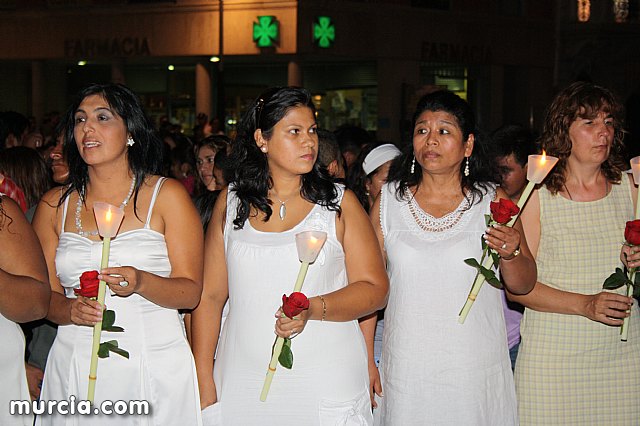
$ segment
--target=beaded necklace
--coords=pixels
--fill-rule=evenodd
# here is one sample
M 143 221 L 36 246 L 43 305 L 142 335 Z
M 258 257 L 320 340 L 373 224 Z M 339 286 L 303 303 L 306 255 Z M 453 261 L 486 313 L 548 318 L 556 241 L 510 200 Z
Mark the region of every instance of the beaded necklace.
M 96 236 L 98 235 L 98 230 L 88 231 L 84 231 L 82 227 L 81 213 L 82 205 L 82 198 L 81 193 L 83 196 L 85 192 L 85 188 L 83 187 L 79 194 L 75 214 L 75 222 L 77 233 L 81 236 L 85 237 Z M 134 190 L 136 181 L 135 175 L 132 179 L 131 185 L 127 195 L 123 201 L 120 205 L 120 209 L 124 209 L 130 200 Z

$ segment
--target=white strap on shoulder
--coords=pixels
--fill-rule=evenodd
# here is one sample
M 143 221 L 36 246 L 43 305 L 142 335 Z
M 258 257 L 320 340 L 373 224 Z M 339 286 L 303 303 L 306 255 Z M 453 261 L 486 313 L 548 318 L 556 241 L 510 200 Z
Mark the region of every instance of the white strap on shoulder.
M 66 218 L 68 209 L 68 205 L 70 196 L 70 193 L 65 199 L 63 205 L 63 209 L 61 221 L 61 228 L 60 232 L 64 232 L 65 228 Z M 65 187 L 61 187 L 61 195 L 63 194 L 64 188 Z
M 157 197 L 158 194 L 162 185 L 166 180 L 168 178 L 162 177 L 160 177 L 157 182 L 155 186 L 151 201 L 150 201 L 147 218 L 144 226 L 145 228 L 149 228 L 150 222 L 150 220 L 152 216 L 153 208 L 155 204 Z

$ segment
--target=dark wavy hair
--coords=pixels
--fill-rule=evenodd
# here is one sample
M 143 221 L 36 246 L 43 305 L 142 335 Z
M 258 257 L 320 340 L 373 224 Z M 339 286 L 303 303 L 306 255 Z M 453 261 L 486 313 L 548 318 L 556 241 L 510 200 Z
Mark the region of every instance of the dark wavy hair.
M 495 149 L 495 153 L 497 157 L 507 157 L 512 154 L 516 162 L 522 167 L 528 165 L 528 156 L 537 153 L 537 148 L 535 142 L 536 138 L 532 131 L 521 125 L 517 124 L 507 124 L 494 131 L 491 135 Z
M 92 84 L 80 90 L 63 119 L 63 127 L 66 133 L 65 137 L 64 154 L 69 166 L 69 186 L 62 195 L 58 205 L 60 205 L 68 195 L 74 191 L 78 191 L 84 203 L 84 189 L 88 180 L 88 167 L 80 155 L 74 135 L 75 123 L 75 113 L 84 99 L 92 95 L 102 96 L 113 112 L 121 118 L 135 143 L 127 149 L 127 156 L 129 167 L 136 179 L 134 191 L 134 211 L 135 211 L 139 190 L 148 175 L 160 174 L 162 167 L 162 143 L 157 137 L 152 123 L 145 113 L 139 98 L 125 85 L 108 83 L 110 84 Z
M 51 182 L 49 174 L 49 170 L 45 162 L 38 152 L 34 149 L 22 146 L 17 146 L 0 151 L 0 171 L 8 176 L 23 190 L 28 208 L 35 206 L 40 200 L 42 196 L 51 186 Z
M 308 107 L 315 115 L 315 108 L 310 93 L 303 88 L 287 87 L 274 87 L 261 94 L 244 114 L 238 125 L 237 135 L 227 162 L 228 174 L 233 184 L 232 188 L 239 200 L 236 216 L 233 222 L 236 229 L 241 229 L 248 218 L 252 207 L 262 211 L 265 215 L 264 221 L 268 221 L 272 213 L 271 202 L 268 198 L 268 192 L 273 184 L 268 165 L 267 154 L 261 152 L 254 138 L 255 131 L 261 128 L 263 137 L 268 140 L 272 137 L 274 127 L 293 107 Z M 330 210 L 341 213 L 337 198 L 338 194 L 330 176 L 316 161 L 311 171 L 302 176 L 301 196 L 307 201 L 324 206 Z
M 571 153 L 572 147 L 572 142 L 569 135 L 569 128 L 574 121 L 579 118 L 595 118 L 599 112 L 611 114 L 614 124 L 614 138 L 608 159 L 600 166 L 602 171 L 607 180 L 613 183 L 620 183 L 622 172 L 629 167 L 624 158 L 624 133 L 623 126 L 624 108 L 612 92 L 605 88 L 589 82 L 575 82 L 556 95 L 547 112 L 541 138 L 541 146 L 548 154 L 559 158 L 558 162 L 546 178 L 544 184 L 551 193 L 555 194 L 563 188 L 566 180 L 566 172 L 567 160 Z
M 492 185 L 500 181 L 496 163 L 492 161 L 494 157 L 489 139 L 476 125 L 475 117 L 468 103 L 452 92 L 446 91 L 437 91 L 423 96 L 418 102 L 412 121 L 412 127 L 415 128 L 416 122 L 420 115 L 426 111 L 444 111 L 455 117 L 458 127 L 461 129 L 464 143 L 470 135 L 474 135 L 474 149 L 469 161 L 469 176 L 464 176 L 465 160 L 460 164 L 461 191 L 469 200 L 470 204 L 481 201 Z M 410 187 L 419 186 L 422 180 L 422 174 L 418 163 L 414 174 L 410 172 L 412 162 L 414 158 L 413 143 L 408 143 L 401 154 L 393 162 L 386 182 L 397 182 L 396 197 L 400 200 L 407 197 Z

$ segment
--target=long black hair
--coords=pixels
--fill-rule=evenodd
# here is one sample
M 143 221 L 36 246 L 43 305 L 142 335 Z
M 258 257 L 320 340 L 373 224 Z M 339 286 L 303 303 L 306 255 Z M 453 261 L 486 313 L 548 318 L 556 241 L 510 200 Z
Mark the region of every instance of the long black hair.
M 262 211 L 265 215 L 264 221 L 268 221 L 272 213 L 268 192 L 273 184 L 270 173 L 266 154 L 260 151 L 254 138 L 255 130 L 261 129 L 263 138 L 270 140 L 274 127 L 293 107 L 307 107 L 315 114 L 315 108 L 310 93 L 303 88 L 287 87 L 274 87 L 261 94 L 244 114 L 238 126 L 237 134 L 227 164 L 233 184 L 232 188 L 239 200 L 236 216 L 233 222 L 236 229 L 241 229 L 248 218 L 252 207 Z M 316 162 L 310 172 L 302 176 L 301 196 L 307 201 L 324 206 L 330 210 L 341 213 L 337 198 L 338 194 L 336 188 L 327 172 Z
M 415 128 L 416 122 L 420 115 L 426 111 L 444 111 L 455 117 L 458 127 L 462 130 L 463 142 L 468 140 L 469 135 L 474 134 L 474 149 L 469 161 L 469 175 L 465 177 L 464 170 L 467 161 L 462 162 L 460 167 L 461 185 L 461 191 L 465 197 L 470 196 L 469 205 L 481 201 L 492 185 L 499 182 L 499 174 L 495 163 L 492 159 L 492 147 L 488 138 L 476 125 L 475 117 L 471 108 L 468 103 L 452 92 L 443 90 L 424 95 L 418 102 L 412 121 L 412 128 Z M 387 182 L 397 182 L 396 196 L 399 200 L 404 198 L 408 195 L 409 187 L 418 186 L 422 180 L 422 174 L 419 163 L 415 165 L 415 173 L 411 172 L 412 163 L 414 158 L 413 144 L 411 141 L 404 149 L 402 154 L 393 161 L 388 175 Z
M 84 189 L 88 180 L 88 167 L 80 155 L 74 135 L 75 121 L 75 113 L 84 99 L 89 96 L 96 95 L 103 97 L 113 111 L 123 120 L 128 132 L 134 141 L 133 145 L 128 147 L 127 156 L 129 167 L 136 179 L 134 191 L 134 212 L 139 191 L 147 176 L 160 173 L 162 166 L 162 143 L 155 134 L 153 124 L 146 115 L 139 99 L 130 89 L 123 85 L 110 83 L 108 84 L 92 84 L 80 90 L 63 119 L 66 134 L 64 149 L 64 154 L 69 166 L 69 186 L 63 194 L 59 202 L 59 206 L 72 191 L 78 191 L 83 202 L 85 197 Z

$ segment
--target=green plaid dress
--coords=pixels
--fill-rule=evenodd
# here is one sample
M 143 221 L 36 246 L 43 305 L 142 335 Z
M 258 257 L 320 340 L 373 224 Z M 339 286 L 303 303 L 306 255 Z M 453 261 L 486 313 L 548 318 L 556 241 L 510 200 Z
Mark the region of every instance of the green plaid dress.
M 611 327 L 580 316 L 538 312 L 526 308 L 521 327 L 522 342 L 518 356 L 515 375 L 521 425 L 586 425 L 627 426 L 640 424 L 640 316 L 636 302 L 632 309 L 628 342 L 620 342 L 619 327 Z M 602 291 L 602 282 L 620 265 L 619 256 L 626 221 L 633 217 L 633 205 L 629 186 L 624 175 L 623 184 L 615 185 L 605 198 L 591 202 L 576 202 L 568 200 L 559 195 L 554 196 L 545 188 L 540 189 L 540 209 L 541 235 L 537 257 L 538 281 L 554 288 L 575 293 L 594 294 Z

